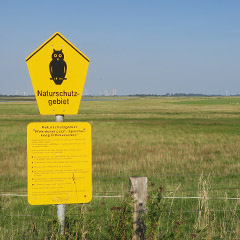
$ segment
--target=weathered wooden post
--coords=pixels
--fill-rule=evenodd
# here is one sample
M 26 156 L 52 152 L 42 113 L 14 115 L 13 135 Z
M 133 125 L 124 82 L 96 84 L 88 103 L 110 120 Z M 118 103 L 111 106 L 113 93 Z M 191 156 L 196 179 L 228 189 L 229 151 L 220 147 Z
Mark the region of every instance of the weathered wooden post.
M 147 211 L 146 207 L 147 195 L 147 177 L 130 177 L 130 193 L 134 200 L 133 205 L 134 215 L 133 213 L 134 223 L 133 222 L 134 233 L 133 240 L 144 240 L 144 237 L 146 229 L 143 219 L 141 216 L 143 214 Z

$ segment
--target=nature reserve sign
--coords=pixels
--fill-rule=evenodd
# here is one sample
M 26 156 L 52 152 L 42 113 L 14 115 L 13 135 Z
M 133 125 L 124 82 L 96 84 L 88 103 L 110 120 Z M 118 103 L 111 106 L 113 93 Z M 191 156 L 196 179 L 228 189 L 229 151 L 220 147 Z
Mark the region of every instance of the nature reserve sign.
M 59 33 L 56 33 L 44 43 L 26 59 L 27 64 L 32 83 L 39 109 L 40 114 L 52 115 L 56 115 L 60 114 L 64 115 L 69 114 L 77 114 L 79 107 L 89 64 L 89 59 L 71 43 Z

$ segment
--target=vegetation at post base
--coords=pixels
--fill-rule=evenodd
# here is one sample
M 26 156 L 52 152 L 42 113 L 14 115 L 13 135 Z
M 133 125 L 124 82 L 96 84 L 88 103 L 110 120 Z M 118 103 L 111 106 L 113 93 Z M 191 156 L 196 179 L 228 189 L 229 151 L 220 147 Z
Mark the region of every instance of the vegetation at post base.
M 131 203 L 129 199 L 129 201 L 123 200 L 119 206 L 115 206 L 111 208 L 111 216 L 110 221 L 108 225 L 108 232 L 110 233 L 111 239 L 121 240 L 122 239 L 124 240 L 131 239 L 133 235 L 133 213 Z
M 0 161 L 1 165 L 0 178 L 0 239 L 125 239 L 131 239 L 133 234 L 132 201 L 127 197 L 129 193 L 129 176 L 136 176 L 148 177 L 148 194 L 147 211 L 141 217 L 146 227 L 145 239 L 240 239 L 240 227 L 239 187 L 240 173 L 239 165 L 240 155 L 240 97 L 171 97 L 145 96 L 143 97 L 128 97 L 107 101 L 82 101 L 78 116 L 65 116 L 65 122 L 88 121 L 92 126 L 93 158 L 93 200 L 87 204 L 74 204 L 66 206 L 66 220 L 65 237 L 60 235 L 60 227 L 57 220 L 56 206 L 32 206 L 27 203 L 27 161 L 26 127 L 29 122 L 42 122 L 55 121 L 55 116 L 40 116 L 34 99 L 29 99 L 9 101 L 0 102 Z M 14 196 L 8 194 L 21 195 Z
M 160 223 L 161 216 L 163 212 L 163 207 L 164 207 L 161 200 L 162 200 L 162 194 L 163 188 L 159 188 L 152 192 L 150 193 L 148 197 L 147 206 L 147 213 L 145 213 L 145 220 L 144 220 L 146 227 L 146 235 L 147 239 L 153 239 L 154 236 L 160 236 L 161 233 L 160 230 L 161 221 Z

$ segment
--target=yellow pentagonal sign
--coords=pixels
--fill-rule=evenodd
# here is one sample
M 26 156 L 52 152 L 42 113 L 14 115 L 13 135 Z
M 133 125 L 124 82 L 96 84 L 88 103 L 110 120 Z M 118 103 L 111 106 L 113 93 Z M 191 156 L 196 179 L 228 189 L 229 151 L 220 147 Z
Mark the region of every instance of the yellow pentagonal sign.
M 59 33 L 56 33 L 51 37 L 29 56 L 26 60 L 34 91 L 39 108 L 40 114 L 53 115 L 77 114 L 78 112 L 85 80 L 87 73 L 89 63 L 89 59 L 71 43 Z

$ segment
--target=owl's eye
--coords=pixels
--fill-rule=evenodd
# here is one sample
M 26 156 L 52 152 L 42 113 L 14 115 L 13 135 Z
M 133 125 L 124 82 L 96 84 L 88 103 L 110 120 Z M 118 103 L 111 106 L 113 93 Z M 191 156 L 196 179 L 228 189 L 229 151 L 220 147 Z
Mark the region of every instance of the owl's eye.
M 62 56 L 62 54 L 59 54 L 60 59 Z
M 57 54 L 54 54 L 54 57 L 57 57 Z

